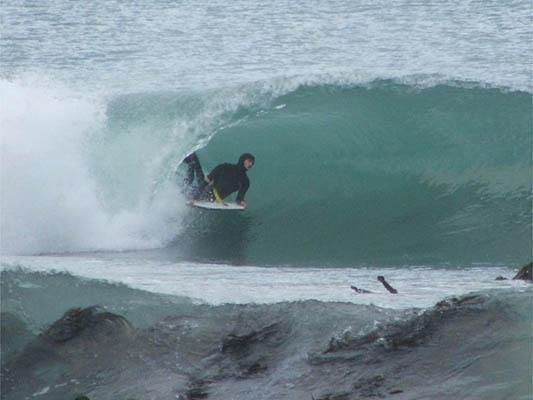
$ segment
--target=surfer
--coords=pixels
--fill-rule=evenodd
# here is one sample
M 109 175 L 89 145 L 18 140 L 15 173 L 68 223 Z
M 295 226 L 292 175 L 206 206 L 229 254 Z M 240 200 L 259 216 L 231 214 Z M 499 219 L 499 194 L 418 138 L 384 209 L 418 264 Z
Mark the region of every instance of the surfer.
M 396 289 L 395 289 L 385 280 L 384 276 L 379 276 L 378 275 L 377 280 L 381 282 L 388 291 L 393 294 L 397 294 L 398 293 Z M 374 292 L 372 292 L 368 290 L 356 287 L 357 286 L 351 286 L 351 289 L 355 291 L 356 293 L 361 294 L 370 294 Z
M 247 173 L 253 166 L 255 162 L 255 157 L 249 153 L 245 153 L 240 156 L 237 164 L 222 163 L 217 166 L 206 176 L 204 176 L 197 154 L 193 153 L 184 159 L 188 167 L 185 183 L 190 187 L 194 188 L 191 192 L 191 197 L 195 200 L 204 200 L 220 202 L 232 193 L 237 192 L 236 203 L 246 208 L 246 203 L 244 198 L 250 184 Z M 196 187 L 192 186 L 196 179 Z

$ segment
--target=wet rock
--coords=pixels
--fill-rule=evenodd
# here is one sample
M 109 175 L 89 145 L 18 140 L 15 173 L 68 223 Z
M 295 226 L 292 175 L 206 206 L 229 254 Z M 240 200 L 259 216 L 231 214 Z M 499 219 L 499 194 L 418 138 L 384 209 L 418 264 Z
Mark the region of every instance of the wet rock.
M 257 331 L 253 331 L 249 333 L 241 335 L 231 334 L 227 335 L 223 341 L 221 349 L 222 353 L 233 352 L 241 352 L 246 351 L 251 344 L 262 341 L 278 333 L 280 325 L 279 323 L 274 323 Z
M 512 278 L 515 280 L 522 280 L 526 281 L 531 282 L 533 281 L 533 262 L 530 262 L 530 263 L 522 267 L 518 273 Z
M 65 342 L 81 336 L 84 336 L 94 341 L 105 340 L 119 341 L 131 336 L 134 330 L 130 324 L 124 317 L 108 312 L 98 306 L 94 306 L 83 309 L 79 308 L 69 309 L 60 319 L 56 321 L 42 334 L 42 338 L 57 343 Z
M 330 393 L 322 395 L 318 398 L 312 397 L 313 400 L 348 400 L 350 397 L 350 393 L 346 392 L 342 392 L 338 393 Z
M 254 363 L 244 366 L 241 367 L 240 376 L 241 378 L 245 378 L 265 372 L 268 369 L 267 366 L 260 362 L 254 362 Z
M 330 353 L 343 352 L 348 352 L 343 359 L 359 359 L 361 354 L 365 353 L 367 347 L 372 346 L 381 347 L 389 351 L 418 346 L 431 336 L 435 328 L 448 318 L 460 312 L 468 312 L 471 308 L 483 303 L 485 299 L 478 295 L 471 295 L 458 298 L 450 298 L 439 302 L 432 308 L 407 320 L 389 323 L 379 327 L 366 334 L 353 337 L 331 338 L 327 348 L 322 354 L 327 356 L 315 357 L 310 361 L 314 363 L 337 361 L 340 357 L 327 357 Z
M 184 396 L 180 396 L 180 400 L 196 400 L 209 398 L 208 397 L 209 394 L 207 390 L 208 381 L 200 380 L 192 382 L 189 388 Z
M 462 306 L 480 304 L 484 302 L 484 300 L 481 296 L 477 295 L 468 295 L 460 298 L 454 297 L 447 299 L 441 301 L 437 303 L 435 308 L 440 311 L 442 311 L 460 307 Z
M 382 388 L 385 383 L 385 378 L 381 375 L 378 375 L 368 378 L 361 379 L 355 383 L 353 387 L 358 393 L 360 397 L 381 397 L 383 393 L 382 392 Z

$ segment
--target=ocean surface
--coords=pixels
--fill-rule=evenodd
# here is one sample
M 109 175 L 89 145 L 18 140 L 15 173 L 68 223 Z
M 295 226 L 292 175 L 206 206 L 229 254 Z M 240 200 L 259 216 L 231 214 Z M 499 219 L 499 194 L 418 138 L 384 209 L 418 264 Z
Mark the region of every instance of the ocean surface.
M 530 284 L 495 277 L 512 278 L 520 267 L 532 261 L 533 47 L 533 6 L 530 1 L 235 1 L 28 1 L 6 0 L 0 5 L 0 207 L 2 399 L 73 399 L 82 393 L 91 399 L 376 399 L 529 399 L 533 394 L 533 292 Z M 245 212 L 211 212 L 188 207 L 184 195 L 182 158 L 196 150 L 206 172 L 249 151 L 256 156 Z M 88 308 L 62 319 L 74 325 L 62 330 L 55 324 L 70 308 Z M 390 294 L 376 278 L 382 274 L 399 294 Z M 81 315 L 92 323 L 73 322 Z M 357 294 L 350 285 L 371 292 Z

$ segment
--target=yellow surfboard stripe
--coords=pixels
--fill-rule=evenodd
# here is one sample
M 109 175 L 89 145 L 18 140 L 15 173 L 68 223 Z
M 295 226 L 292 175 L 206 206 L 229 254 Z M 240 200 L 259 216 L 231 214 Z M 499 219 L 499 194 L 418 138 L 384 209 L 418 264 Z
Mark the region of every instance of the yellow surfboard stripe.
M 213 191 L 215 198 L 216 202 L 220 204 L 223 204 L 223 200 L 218 192 L 216 188 L 213 187 L 212 191 Z
M 212 191 L 215 197 L 215 201 L 220 204 L 222 204 L 224 203 L 222 198 L 218 192 L 218 190 L 214 187 L 212 187 Z M 211 182 L 208 178 L 206 174 L 204 178 L 205 178 L 206 182 L 211 183 Z

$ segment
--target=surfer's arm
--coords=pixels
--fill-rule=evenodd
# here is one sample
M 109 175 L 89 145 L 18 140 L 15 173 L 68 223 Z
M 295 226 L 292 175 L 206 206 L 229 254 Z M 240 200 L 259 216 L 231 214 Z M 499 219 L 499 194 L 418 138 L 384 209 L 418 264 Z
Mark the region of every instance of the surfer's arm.
M 239 190 L 236 199 L 236 203 L 246 206 L 246 202 L 244 200 L 245 195 L 249 187 L 250 183 L 248 178 L 246 178 L 239 186 Z

